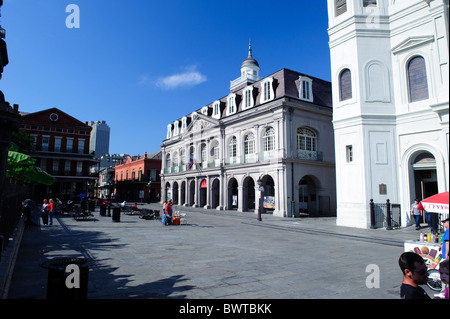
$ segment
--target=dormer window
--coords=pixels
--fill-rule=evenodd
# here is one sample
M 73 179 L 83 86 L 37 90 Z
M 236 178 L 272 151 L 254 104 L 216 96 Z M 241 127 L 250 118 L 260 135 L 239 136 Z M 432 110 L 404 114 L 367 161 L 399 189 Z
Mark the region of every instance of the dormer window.
M 172 124 L 169 124 L 167 127 L 167 139 L 173 138 L 172 137 Z
M 197 112 L 193 112 L 192 114 L 191 112 L 191 116 L 192 120 L 195 120 L 198 116 Z
M 213 103 L 213 113 L 212 117 L 218 119 L 220 119 L 220 101 L 217 101 Z
M 235 114 L 237 110 L 236 105 L 236 95 L 237 94 L 233 93 L 229 95 L 227 99 L 227 115 Z
M 179 135 L 179 122 L 178 120 L 174 122 L 174 125 L 173 136 L 175 136 Z
M 242 108 L 246 109 L 250 108 L 254 106 L 253 95 L 253 86 L 249 86 L 248 88 L 244 89 L 244 107 Z
M 309 77 L 300 76 L 299 79 L 299 98 L 304 101 L 313 102 L 312 82 L 312 79 L 308 78 Z
M 187 127 L 187 117 L 183 117 L 182 119 L 181 132 L 179 133 L 184 133 L 186 131 Z
M 274 99 L 275 95 L 273 88 L 273 78 L 269 78 L 267 79 L 266 79 L 261 82 L 262 88 L 261 101 L 259 102 L 263 103 Z
M 201 109 L 201 113 L 204 115 L 208 115 L 208 108 L 209 107 L 205 106 Z

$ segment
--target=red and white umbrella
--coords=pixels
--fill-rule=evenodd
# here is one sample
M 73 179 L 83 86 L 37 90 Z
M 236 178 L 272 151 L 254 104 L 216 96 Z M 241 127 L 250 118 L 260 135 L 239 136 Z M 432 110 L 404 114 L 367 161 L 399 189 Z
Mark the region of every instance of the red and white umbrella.
M 444 192 L 432 196 L 427 198 L 423 200 L 419 203 L 418 208 L 420 210 L 424 210 L 428 212 L 433 212 L 437 213 L 448 214 L 449 212 L 449 192 Z

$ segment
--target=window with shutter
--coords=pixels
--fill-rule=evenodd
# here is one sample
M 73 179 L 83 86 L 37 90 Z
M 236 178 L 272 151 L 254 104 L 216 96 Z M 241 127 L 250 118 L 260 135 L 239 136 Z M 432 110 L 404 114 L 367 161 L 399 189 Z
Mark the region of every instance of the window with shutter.
M 423 57 L 418 56 L 411 59 L 408 64 L 407 69 L 408 85 L 409 101 L 414 102 L 427 99 L 429 98 L 427 79 L 425 61 Z
M 335 11 L 336 16 L 338 16 L 346 12 L 347 11 L 346 0 L 335 0 Z
M 349 69 L 345 69 L 340 73 L 339 80 L 339 87 L 340 101 L 342 101 L 347 100 L 352 98 L 352 89 L 351 76 L 351 72 Z

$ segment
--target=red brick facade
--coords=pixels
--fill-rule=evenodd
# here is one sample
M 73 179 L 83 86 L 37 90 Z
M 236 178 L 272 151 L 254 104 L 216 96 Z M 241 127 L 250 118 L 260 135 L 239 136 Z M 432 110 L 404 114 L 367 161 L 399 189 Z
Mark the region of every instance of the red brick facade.
M 160 152 L 150 155 L 139 156 L 131 158 L 132 157 L 127 157 L 124 163 L 115 166 L 115 198 L 121 201 L 125 200 L 129 202 L 134 202 L 143 201 L 147 202 L 152 201 L 156 201 L 160 190 L 160 179 L 159 174 L 161 170 L 161 163 Z
M 40 190 L 39 196 L 66 198 L 71 198 L 81 193 L 89 195 L 94 184 L 94 177 L 89 175 L 89 167 L 96 163 L 93 158 L 93 154 L 89 154 L 89 148 L 91 127 L 56 108 L 53 108 L 33 113 L 23 113 L 21 128 L 26 130 L 27 133 L 34 137 L 34 152 L 30 155 L 37 160 L 36 165 L 50 174 L 57 178 L 57 182 L 53 185 L 44 190 Z

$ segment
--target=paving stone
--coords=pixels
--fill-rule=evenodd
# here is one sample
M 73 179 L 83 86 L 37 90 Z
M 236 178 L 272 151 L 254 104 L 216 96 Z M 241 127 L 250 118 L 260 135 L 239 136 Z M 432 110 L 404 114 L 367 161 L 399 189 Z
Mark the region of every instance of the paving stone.
M 303 218 L 299 219 L 281 218 L 263 214 L 261 222 L 257 221 L 255 214 L 232 211 L 219 211 L 180 207 L 175 209 L 187 213 L 189 225 L 163 226 L 160 222 L 122 214 L 120 223 L 113 223 L 110 217 L 101 217 L 98 210 L 94 213 L 95 221 L 78 222 L 68 216 L 56 216 L 52 227 L 33 227 L 26 229 L 19 252 L 9 294 L 10 299 L 45 298 L 47 275 L 46 270 L 39 266 L 40 261 L 58 257 L 77 256 L 94 259 L 95 263 L 90 269 L 88 297 L 92 299 L 146 298 L 231 299 L 264 299 L 268 298 L 283 299 L 385 298 L 397 299 L 402 276 L 396 260 L 403 251 L 403 241 L 417 238 L 418 232 L 411 227 L 388 231 L 383 229 L 365 230 L 336 226 L 334 218 Z M 366 268 L 369 264 L 377 264 L 381 269 L 380 288 L 368 289 L 364 283 L 367 277 Z M 144 208 L 161 209 L 160 204 L 144 204 Z

